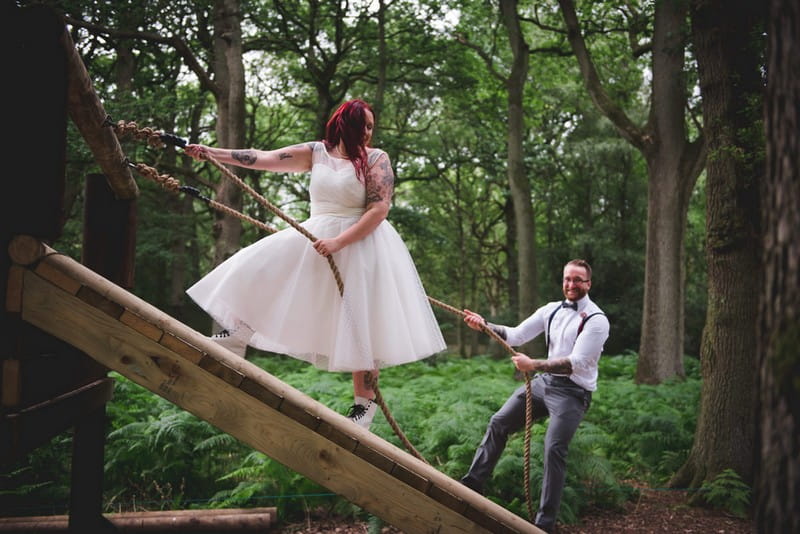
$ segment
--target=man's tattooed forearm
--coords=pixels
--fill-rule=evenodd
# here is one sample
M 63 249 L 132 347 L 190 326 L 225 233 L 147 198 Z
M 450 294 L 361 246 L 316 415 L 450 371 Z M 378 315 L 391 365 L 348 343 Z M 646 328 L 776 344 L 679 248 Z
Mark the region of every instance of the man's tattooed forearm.
M 558 374 L 572 374 L 572 366 L 569 358 L 559 358 L 559 359 L 539 361 L 538 367 L 537 371 Z
M 239 162 L 244 165 L 253 165 L 256 163 L 257 159 L 255 152 L 252 150 L 233 150 L 231 154 L 232 159 Z

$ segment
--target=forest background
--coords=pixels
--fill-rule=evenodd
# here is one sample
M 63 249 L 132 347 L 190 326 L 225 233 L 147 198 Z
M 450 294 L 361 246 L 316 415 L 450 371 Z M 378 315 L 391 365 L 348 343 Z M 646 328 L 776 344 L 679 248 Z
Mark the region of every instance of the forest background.
M 388 151 L 398 180 L 390 219 L 408 245 L 428 294 L 455 307 L 477 310 L 496 323 L 515 324 L 545 302 L 560 299 L 561 268 L 570 258 L 586 258 L 594 268 L 592 298 L 606 311 L 612 326 L 600 375 L 612 393 L 595 403 L 580 434 L 575 472 L 562 519 L 576 520 L 590 491 L 602 505 L 616 506 L 631 493 L 625 477 L 647 478 L 665 486 L 698 489 L 696 503 L 714 501 L 740 514 L 751 514 L 751 489 L 756 482 L 756 414 L 757 320 L 761 273 L 759 190 L 765 159 L 763 112 L 766 77 L 766 9 L 752 2 L 683 2 L 419 0 L 46 2 L 62 11 L 96 90 L 112 119 L 130 121 L 209 145 L 268 149 L 321 138 L 327 118 L 342 100 L 359 96 L 372 104 L 377 120 L 373 144 Z M 261 494 L 298 494 L 306 512 L 319 489 L 120 378 L 109 446 L 109 506 L 129 507 L 137 497 L 157 508 L 248 504 Z M 514 378 L 502 352 L 446 312 L 435 310 L 449 345 L 447 353 L 400 372 L 397 394 L 426 453 L 436 456 L 444 473 L 460 476 L 489 416 L 511 390 Z M 213 211 L 188 196 L 176 196 L 143 179 L 139 183 L 135 294 L 203 333 L 212 331 L 211 321 L 184 295 L 187 287 L 241 247 L 265 235 L 259 229 Z M 281 228 L 284 223 L 209 166 L 194 162 L 173 148 L 155 149 L 124 139 L 123 149 L 132 162 L 144 162 L 261 221 Z M 66 227 L 55 249 L 80 259 L 84 179 L 98 167 L 76 129 L 70 125 L 67 158 Z M 326 376 L 280 356 L 249 355 L 279 377 L 332 406 L 348 402 L 346 377 Z M 308 216 L 307 176 L 235 170 L 251 187 L 299 221 Z M 27 505 L 60 485 L 46 464 L 60 454 L 56 443 L 34 466 L 20 466 L 14 496 Z M 466 393 L 480 391 L 482 409 L 463 407 L 450 436 L 436 438 L 411 414 L 423 405 L 436 414 Z M 520 475 L 498 484 L 492 497 L 520 513 Z M 427 378 L 460 396 L 424 399 L 423 392 L 407 398 L 412 381 Z M 592 412 L 618 423 L 593 432 Z M 511 444 L 507 469 L 522 471 Z M 525 349 L 542 354 L 541 343 Z

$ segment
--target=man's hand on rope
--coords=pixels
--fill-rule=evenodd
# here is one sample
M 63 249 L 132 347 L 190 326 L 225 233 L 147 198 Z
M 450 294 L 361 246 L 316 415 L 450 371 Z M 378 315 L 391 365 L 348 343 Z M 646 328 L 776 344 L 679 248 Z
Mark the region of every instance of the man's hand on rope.
M 523 372 L 534 371 L 538 371 L 537 361 L 524 354 L 520 352 L 518 352 L 510 358 L 518 370 Z

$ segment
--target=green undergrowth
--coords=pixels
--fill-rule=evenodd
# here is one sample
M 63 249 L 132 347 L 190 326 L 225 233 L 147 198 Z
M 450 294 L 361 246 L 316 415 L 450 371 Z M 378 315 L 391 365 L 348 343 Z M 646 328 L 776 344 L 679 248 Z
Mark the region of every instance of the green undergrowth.
M 118 375 L 114 398 L 109 404 L 110 435 L 106 443 L 105 510 L 277 506 L 281 520 L 296 520 L 318 512 L 367 517 L 363 510 L 188 413 Z M 574 523 L 588 507 L 618 508 L 635 492 L 624 480 L 646 480 L 653 485 L 663 483 L 682 463 L 691 447 L 700 390 L 699 370 L 694 359 L 686 359 L 688 379 L 655 386 L 634 385 L 636 354 L 602 357 L 599 384 L 590 408 L 571 445 L 560 520 Z M 432 466 L 457 480 L 466 472 L 489 419 L 519 384 L 506 358 L 438 356 L 429 360 L 384 370 L 380 376 L 380 389 L 392 415 L 410 442 Z M 69 458 L 54 461 L 44 448 L 29 460 L 43 464 L 17 468 L 3 475 L 4 486 L 12 488 L 0 496 L 5 506 L 17 506 L 22 515 L 37 515 L 40 507 L 59 508 L 54 502 L 68 495 L 69 479 L 62 470 Z M 352 384 L 350 374 L 324 372 L 288 357 L 258 355 L 251 361 L 276 377 L 342 414 L 352 405 Z M 528 517 L 524 485 L 524 431 L 512 436 L 487 488 L 487 497 L 521 516 Z M 542 445 L 547 422 L 531 425 L 530 455 L 531 497 L 535 510 L 542 474 Z M 405 448 L 380 411 L 370 430 L 399 447 Z M 59 455 L 69 454 L 68 446 Z

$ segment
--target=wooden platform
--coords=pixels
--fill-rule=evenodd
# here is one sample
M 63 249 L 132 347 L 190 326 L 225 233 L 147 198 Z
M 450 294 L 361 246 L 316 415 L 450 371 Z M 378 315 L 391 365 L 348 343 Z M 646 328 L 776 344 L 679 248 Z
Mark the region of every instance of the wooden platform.
M 8 247 L 12 261 L 6 295 L 6 311 L 19 314 L 22 319 L 80 349 L 104 365 L 188 411 L 408 533 L 541 533 L 539 529 L 404 451 L 369 432 L 258 367 L 232 353 L 68 257 L 53 250 L 34 238 L 18 235 Z

